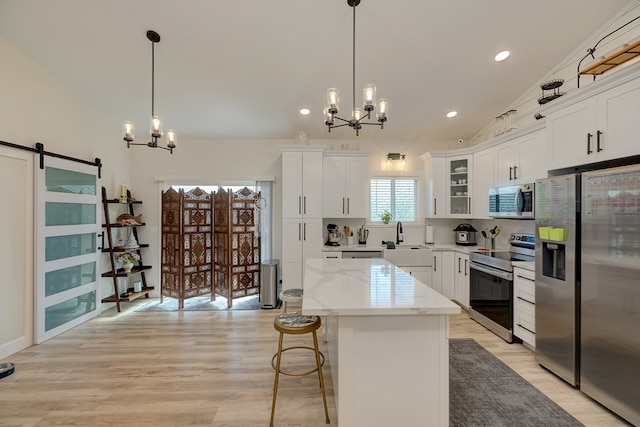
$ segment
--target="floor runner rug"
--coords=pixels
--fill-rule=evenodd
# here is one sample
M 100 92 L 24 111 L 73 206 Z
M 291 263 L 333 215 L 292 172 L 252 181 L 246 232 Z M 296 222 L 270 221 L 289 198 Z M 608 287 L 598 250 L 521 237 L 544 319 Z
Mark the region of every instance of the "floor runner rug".
M 450 426 L 487 426 L 496 427 L 505 426 L 559 427 L 582 426 L 579 422 L 554 402 L 472 339 L 450 339 Z

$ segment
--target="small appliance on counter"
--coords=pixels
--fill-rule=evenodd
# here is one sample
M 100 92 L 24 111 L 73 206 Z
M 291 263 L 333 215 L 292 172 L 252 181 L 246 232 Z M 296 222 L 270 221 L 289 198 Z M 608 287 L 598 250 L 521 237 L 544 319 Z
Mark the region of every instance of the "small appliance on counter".
M 455 232 L 455 242 L 457 245 L 468 246 L 473 246 L 477 245 L 476 240 L 476 234 L 477 230 L 470 224 L 466 223 L 462 223 L 457 226 L 453 231 Z
M 361 244 L 366 244 L 369 233 L 369 230 L 366 229 L 364 225 L 362 227 L 358 229 L 357 233 L 358 237 L 358 243 Z
M 330 246 L 340 246 L 339 242 L 341 241 L 342 237 L 342 233 L 339 232 L 339 227 L 335 224 L 328 224 L 327 227 L 327 240 L 325 244 L 325 245 Z

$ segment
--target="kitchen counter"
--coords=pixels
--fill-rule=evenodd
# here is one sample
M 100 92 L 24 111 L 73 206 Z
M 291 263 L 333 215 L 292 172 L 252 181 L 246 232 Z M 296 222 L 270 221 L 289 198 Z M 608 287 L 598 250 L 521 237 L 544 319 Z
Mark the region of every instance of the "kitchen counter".
M 305 267 L 304 292 L 302 310 L 304 314 L 325 316 L 326 336 L 339 426 L 449 426 L 449 352 L 448 341 L 449 315 L 461 312 L 459 306 L 385 260 L 378 259 L 308 259 Z
M 386 247 L 379 244 L 369 243 L 365 245 L 356 244 L 352 245 L 341 244 L 340 246 L 335 246 L 323 245 L 322 252 L 331 252 L 354 251 L 380 251 Z
M 379 316 L 429 314 L 456 314 L 460 312 L 459 306 L 397 267 L 381 258 L 371 259 L 308 259 L 305 271 L 303 313 L 311 315 L 341 315 L 360 316 L 375 315 Z
M 472 246 L 468 246 L 452 244 L 441 244 L 435 243 L 433 244 L 424 244 L 423 246 L 431 249 L 435 251 L 455 251 L 465 253 L 469 253 L 474 251 L 478 251 L 479 249 L 484 247 L 480 245 Z

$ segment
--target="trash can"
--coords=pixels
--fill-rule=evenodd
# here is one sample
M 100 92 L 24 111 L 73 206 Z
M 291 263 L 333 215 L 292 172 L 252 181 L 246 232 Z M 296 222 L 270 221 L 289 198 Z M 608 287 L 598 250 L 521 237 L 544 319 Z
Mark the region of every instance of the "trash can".
M 260 292 L 261 308 L 266 309 L 273 309 L 278 307 L 279 290 L 278 281 L 278 260 L 266 260 L 261 265 L 261 275 Z

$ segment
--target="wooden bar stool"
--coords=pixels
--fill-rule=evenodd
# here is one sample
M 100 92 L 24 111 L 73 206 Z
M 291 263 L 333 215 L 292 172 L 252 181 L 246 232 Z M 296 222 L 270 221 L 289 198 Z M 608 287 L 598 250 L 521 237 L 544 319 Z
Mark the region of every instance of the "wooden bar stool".
M 301 306 L 302 304 L 303 293 L 303 289 L 296 288 L 292 289 L 282 290 L 280 294 L 280 299 L 283 303 L 283 312 L 286 312 L 287 308 L 287 304 L 290 303 L 296 306 Z
M 327 406 L 322 369 L 324 362 L 324 356 L 319 350 L 316 331 L 321 327 L 321 319 L 317 316 L 306 316 L 298 311 L 293 312 L 285 312 L 274 319 L 274 327 L 279 333 L 279 341 L 277 353 L 273 356 L 271 364 L 275 370 L 275 374 L 273 396 L 270 426 L 273 427 L 279 378 L 280 374 L 292 376 L 303 376 L 318 372 L 319 381 L 323 400 L 326 420 L 326 424 L 330 424 L 329 416 Z M 282 353 L 292 349 L 306 349 L 314 351 L 316 362 L 316 368 L 305 372 L 296 373 L 281 369 L 281 365 Z M 284 334 L 289 334 L 298 335 L 312 333 L 313 339 L 314 347 L 302 346 L 294 346 L 283 348 L 283 340 Z

